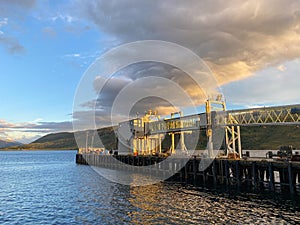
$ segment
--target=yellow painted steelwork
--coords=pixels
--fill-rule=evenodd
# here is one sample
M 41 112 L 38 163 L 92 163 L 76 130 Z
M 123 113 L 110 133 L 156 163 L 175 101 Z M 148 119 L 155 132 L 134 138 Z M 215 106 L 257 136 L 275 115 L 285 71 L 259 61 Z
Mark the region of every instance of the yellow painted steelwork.
M 226 111 L 226 105 L 221 96 L 219 96 L 215 99 L 208 99 L 206 102 L 206 112 L 201 114 L 187 116 L 183 116 L 181 112 L 172 113 L 170 119 L 159 120 L 160 119 L 156 112 L 150 111 L 144 116 L 130 121 L 131 131 L 132 132 L 131 145 L 133 150 L 133 154 L 140 154 L 145 155 L 158 153 L 162 153 L 161 141 L 165 134 L 171 135 L 172 142 L 170 151 L 175 154 L 175 134 L 181 134 L 181 149 L 186 150 L 184 142 L 184 132 L 190 132 L 193 130 L 206 129 L 206 133 L 208 141 L 208 145 L 209 155 L 212 155 L 212 150 L 214 149 L 213 142 L 214 126 L 222 126 L 225 130 L 225 154 L 228 158 L 229 155 L 239 159 L 242 155 L 242 146 L 241 141 L 240 126 L 274 125 L 290 125 L 288 124 L 300 125 L 300 105 L 294 105 L 274 107 Z M 216 113 L 220 113 L 221 116 L 216 117 Z M 179 118 L 174 116 L 179 113 Z

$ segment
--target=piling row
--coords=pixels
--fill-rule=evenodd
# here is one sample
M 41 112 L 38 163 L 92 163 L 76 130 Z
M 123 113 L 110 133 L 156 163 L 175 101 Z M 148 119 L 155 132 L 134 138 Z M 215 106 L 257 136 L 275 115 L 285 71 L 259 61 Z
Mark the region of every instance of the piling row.
M 146 172 L 150 174 L 157 174 L 167 172 L 171 174 L 170 180 L 192 183 L 198 186 L 217 187 L 219 186 L 232 187 L 255 190 L 266 190 L 285 193 L 300 194 L 300 162 L 278 161 L 270 159 L 256 159 L 250 158 L 246 160 L 218 159 L 213 160 L 197 157 L 196 156 L 189 159 L 177 158 L 170 158 L 167 163 L 160 163 L 167 158 L 154 156 L 140 156 L 120 155 L 114 156 L 108 155 L 86 154 L 76 154 L 76 163 L 114 169 L 129 170 L 139 172 Z

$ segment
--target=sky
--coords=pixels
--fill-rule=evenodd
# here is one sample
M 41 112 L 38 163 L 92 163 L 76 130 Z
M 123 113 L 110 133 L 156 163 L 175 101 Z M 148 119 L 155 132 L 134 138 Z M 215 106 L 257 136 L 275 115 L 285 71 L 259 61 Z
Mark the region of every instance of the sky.
M 28 143 L 46 134 L 73 130 L 72 121 L 76 120 L 83 124 L 90 118 L 91 106 L 96 102 L 99 107 L 96 118 L 98 127 L 110 125 L 109 118 L 114 101 L 123 88 L 140 80 L 140 88 L 152 90 L 154 86 L 157 94 L 171 88 L 155 81 L 152 85 L 142 80 L 154 76 L 170 80 L 184 88 L 193 100 L 202 99 L 202 94 L 184 72 L 172 66 L 160 63 L 146 62 L 131 65 L 119 71 L 107 82 L 100 95 L 97 88 L 101 82 L 101 74 L 89 85 L 98 97 L 81 103 L 82 110 L 73 111 L 74 98 L 83 76 L 93 62 L 104 53 L 121 44 L 144 40 L 158 40 L 172 42 L 192 50 L 208 65 L 226 99 L 229 109 L 277 105 L 296 104 L 300 103 L 299 89 L 300 83 L 300 2 L 296 0 L 269 0 L 261 1 L 234 0 L 230 1 L 210 0 L 191 0 L 183 1 L 177 0 L 153 1 L 139 0 L 89 0 L 51 0 L 0 0 L 0 93 L 1 99 L 0 122 L 0 139 L 16 140 L 24 143 Z M 162 114 L 167 114 L 173 109 L 168 102 L 160 98 L 143 99 L 131 109 L 131 113 L 142 112 L 151 107 L 156 109 Z M 165 91 L 169 98 L 177 98 L 172 91 Z M 188 107 L 187 103 L 183 98 L 181 106 Z

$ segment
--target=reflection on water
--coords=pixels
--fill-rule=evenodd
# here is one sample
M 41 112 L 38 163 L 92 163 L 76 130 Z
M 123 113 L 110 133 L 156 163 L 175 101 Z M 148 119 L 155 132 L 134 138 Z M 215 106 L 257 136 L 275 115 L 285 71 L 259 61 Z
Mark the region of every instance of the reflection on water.
M 280 199 L 273 199 L 269 197 L 265 198 L 259 195 L 250 194 L 232 195 L 217 193 L 213 193 L 208 191 L 198 190 L 194 188 L 167 183 L 149 186 L 137 187 L 130 189 L 131 197 L 129 201 L 135 206 L 139 208 L 138 212 L 132 214 L 132 221 L 138 225 L 141 221 L 148 223 L 162 224 L 167 223 L 177 224 L 192 223 L 196 224 L 201 223 L 217 223 L 215 224 L 230 223 L 248 224 L 250 223 L 271 224 L 300 222 L 299 206 L 291 201 Z
M 1 175 L 0 190 L 0 224 L 128 224 L 201 224 L 210 223 L 220 224 L 224 223 L 233 224 L 253 224 L 257 223 L 264 224 L 300 223 L 300 199 L 292 199 L 288 196 L 269 196 L 262 194 L 237 193 L 233 189 L 231 192 L 211 191 L 178 184 L 165 182 L 153 185 L 137 187 L 131 187 L 113 183 L 101 177 L 89 167 L 75 164 L 75 151 L 42 151 L 36 152 L 0 152 L 0 171 Z M 141 179 L 141 176 L 133 175 L 131 180 Z

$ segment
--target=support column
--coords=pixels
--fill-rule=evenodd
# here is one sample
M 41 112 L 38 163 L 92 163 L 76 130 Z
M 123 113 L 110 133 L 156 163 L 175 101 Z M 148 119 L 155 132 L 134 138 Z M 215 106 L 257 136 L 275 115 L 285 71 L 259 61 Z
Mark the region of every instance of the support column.
M 240 131 L 240 126 L 227 126 L 226 129 L 225 137 L 227 154 L 226 154 L 228 157 L 228 153 L 234 153 L 234 157 L 235 157 L 235 153 L 239 154 L 240 159 L 242 156 L 241 138 Z M 233 121 L 229 121 L 229 123 L 233 123 Z
M 172 144 L 171 148 L 171 152 L 172 154 L 175 153 L 175 134 L 173 133 L 171 133 Z
M 133 149 L 133 155 L 136 156 L 138 155 L 137 142 L 137 138 L 133 138 L 132 141 L 132 143 L 133 147 L 132 145 Z
M 238 145 L 238 149 L 239 157 L 242 158 L 242 154 L 241 139 L 240 130 L 240 126 L 237 126 L 237 133 Z
M 158 135 L 159 139 L 159 152 L 161 155 L 162 151 L 162 145 L 161 140 L 162 142 L 161 134 Z
M 206 103 L 206 118 L 207 126 L 206 130 L 207 140 L 207 144 L 208 156 L 209 158 L 212 157 L 213 147 L 212 133 L 212 129 L 211 112 L 211 105 L 210 100 L 207 100 Z
M 181 145 L 181 150 L 184 151 L 186 150 L 185 146 L 184 137 L 184 133 L 182 130 L 180 134 L 182 135 L 180 135 Z

